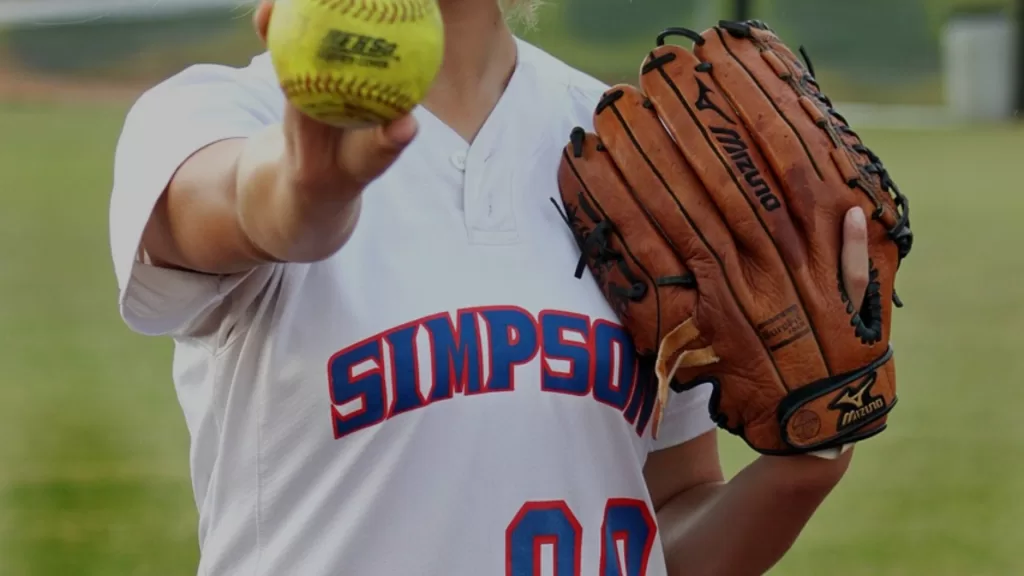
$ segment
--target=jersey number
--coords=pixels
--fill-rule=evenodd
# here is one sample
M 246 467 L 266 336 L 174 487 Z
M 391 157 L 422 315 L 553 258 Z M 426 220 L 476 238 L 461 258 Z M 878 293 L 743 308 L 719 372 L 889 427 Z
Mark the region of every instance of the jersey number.
M 564 501 L 543 501 L 525 503 L 506 530 L 506 576 L 540 576 L 547 574 L 558 576 L 581 576 L 582 526 Z M 644 501 L 631 499 L 610 499 L 606 505 L 601 533 L 600 576 L 646 576 L 649 558 L 657 531 L 652 515 Z

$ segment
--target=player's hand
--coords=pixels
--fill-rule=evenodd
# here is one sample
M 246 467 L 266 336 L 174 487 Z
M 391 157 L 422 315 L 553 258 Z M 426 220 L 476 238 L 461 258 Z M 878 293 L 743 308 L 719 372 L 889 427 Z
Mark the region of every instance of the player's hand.
M 335 200 L 339 197 L 355 199 L 369 183 L 379 176 L 394 162 L 416 134 L 418 124 L 410 114 L 387 125 L 361 129 L 341 129 L 313 120 L 287 103 L 284 116 L 286 176 L 296 188 L 309 192 L 326 191 Z M 254 15 L 254 24 L 259 37 L 265 42 L 273 5 L 270 0 L 262 0 Z

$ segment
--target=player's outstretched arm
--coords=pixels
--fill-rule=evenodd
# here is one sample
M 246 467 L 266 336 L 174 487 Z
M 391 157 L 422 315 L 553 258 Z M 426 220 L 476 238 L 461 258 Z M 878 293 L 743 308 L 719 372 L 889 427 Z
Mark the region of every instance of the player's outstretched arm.
M 311 120 L 287 104 L 283 122 L 246 139 L 223 140 L 198 151 L 180 167 L 157 204 L 144 233 L 142 246 L 155 264 L 218 274 L 236 273 L 273 261 L 306 262 L 321 260 L 335 253 L 349 239 L 358 218 L 360 194 L 366 186 L 390 166 L 416 133 L 416 121 L 409 115 L 386 126 L 354 130 L 336 128 Z M 264 40 L 272 4 L 264 1 L 255 15 L 256 30 Z

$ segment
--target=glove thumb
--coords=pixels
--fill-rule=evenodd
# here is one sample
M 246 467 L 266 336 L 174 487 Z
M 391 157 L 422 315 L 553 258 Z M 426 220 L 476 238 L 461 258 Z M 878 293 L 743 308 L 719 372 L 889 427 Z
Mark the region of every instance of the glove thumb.
M 365 185 L 375 179 L 390 167 L 417 134 L 418 125 L 414 117 L 410 114 L 399 118 L 385 125 L 346 131 L 341 136 L 342 140 L 338 149 L 340 169 L 356 183 Z

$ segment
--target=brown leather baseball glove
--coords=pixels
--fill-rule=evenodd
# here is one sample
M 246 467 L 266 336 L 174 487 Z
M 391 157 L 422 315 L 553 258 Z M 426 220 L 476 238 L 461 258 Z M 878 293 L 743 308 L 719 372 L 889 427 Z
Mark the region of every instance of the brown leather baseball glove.
M 558 174 L 563 209 L 583 254 L 577 277 L 585 261 L 635 342 L 640 355 L 655 360 L 659 405 L 663 410 L 670 386 L 678 391 L 709 381 L 715 386 L 710 411 L 720 426 L 743 437 L 750 446 L 764 454 L 799 454 L 852 443 L 880 432 L 896 400 L 893 352 L 889 342 L 895 275 L 912 242 L 907 203 L 885 169 L 819 89 L 809 62 L 803 63 L 762 22 L 723 22 L 701 34 L 678 27 L 664 31 L 642 66 L 639 88 L 620 84 L 608 90 L 595 111 L 595 135 L 574 129 Z M 840 272 L 843 218 L 856 205 L 867 213 L 871 277 L 864 302 L 852 302 Z M 673 35 L 693 40 L 693 51 L 665 43 Z

